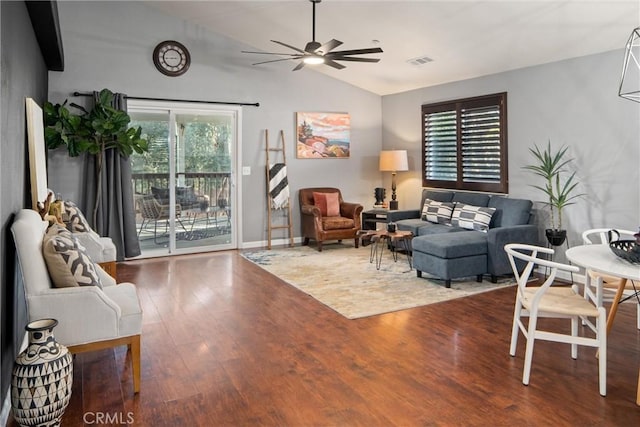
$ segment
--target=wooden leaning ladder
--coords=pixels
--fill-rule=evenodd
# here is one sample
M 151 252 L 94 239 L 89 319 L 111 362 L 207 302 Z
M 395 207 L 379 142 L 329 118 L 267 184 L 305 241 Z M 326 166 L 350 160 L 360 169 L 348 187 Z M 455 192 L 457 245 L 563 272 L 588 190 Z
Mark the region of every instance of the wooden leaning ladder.
M 271 165 L 270 160 L 270 152 L 282 152 L 282 162 L 286 167 L 286 157 L 284 135 L 283 130 L 280 130 L 280 134 L 281 148 L 271 148 L 269 145 L 269 136 L 268 129 L 265 130 L 266 152 L 266 176 L 268 204 L 267 208 L 268 214 L 268 249 L 271 249 L 272 237 L 273 230 L 282 229 L 288 229 L 290 246 L 294 247 L 294 242 L 292 224 L 292 212 L 291 210 L 290 195 L 286 203 L 287 212 L 286 223 L 284 224 L 274 224 L 272 216 L 275 209 L 270 191 L 270 169 Z

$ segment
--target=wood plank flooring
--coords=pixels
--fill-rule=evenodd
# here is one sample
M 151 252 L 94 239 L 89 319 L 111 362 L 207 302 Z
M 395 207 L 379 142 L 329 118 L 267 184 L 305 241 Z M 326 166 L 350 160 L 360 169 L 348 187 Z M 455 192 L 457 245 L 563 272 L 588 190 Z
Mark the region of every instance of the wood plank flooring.
M 520 339 L 516 358 L 508 355 L 515 287 L 508 288 L 428 306 L 351 321 L 242 258 L 236 251 L 119 263 L 119 281 L 136 282 L 144 310 L 141 394 L 134 396 L 125 348 L 76 355 L 72 400 L 63 419 L 63 426 L 104 425 L 173 426 L 578 426 L 590 425 L 617 426 L 640 425 L 640 408 L 635 403 L 640 357 L 640 333 L 635 327 L 635 305 L 622 304 L 609 339 L 608 396 L 598 395 L 596 350 L 580 347 L 578 360 L 571 360 L 569 345 L 537 342 L 529 387 L 521 384 L 525 340 Z M 345 278 L 357 286 L 358 278 Z

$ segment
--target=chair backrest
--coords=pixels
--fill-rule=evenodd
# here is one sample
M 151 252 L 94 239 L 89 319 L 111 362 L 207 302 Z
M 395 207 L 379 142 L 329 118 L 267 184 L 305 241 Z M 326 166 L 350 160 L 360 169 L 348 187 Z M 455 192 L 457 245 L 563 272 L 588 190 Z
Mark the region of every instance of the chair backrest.
M 316 188 L 304 188 L 299 190 L 299 202 L 300 206 L 307 205 L 314 205 L 314 200 L 313 193 L 339 193 L 339 202 L 342 203 L 343 199 L 340 190 L 336 188 L 324 187 L 318 187 Z
M 504 246 L 506 252 L 517 282 L 519 292 L 522 297 L 524 290 L 529 282 L 529 279 L 536 266 L 547 267 L 550 271 L 542 285 L 537 284 L 541 289 L 534 298 L 534 302 L 537 306 L 537 301 L 555 279 L 559 270 L 571 272 L 579 272 L 579 267 L 560 263 L 552 261 L 539 257 L 540 254 L 549 255 L 554 253 L 553 248 L 548 248 L 525 244 L 512 243 Z M 516 259 L 526 263 L 525 268 L 519 271 Z
M 45 233 L 48 227 L 48 222 L 42 220 L 39 213 L 33 210 L 27 209 L 22 209 L 17 214 L 11 228 L 15 243 L 21 271 L 23 278 L 25 292 L 27 296 L 40 294 L 49 290 L 52 285 L 45 261 L 44 256 L 34 256 L 34 254 L 42 254 L 42 245 Z
M 635 240 L 633 231 L 619 229 L 603 228 L 593 228 L 595 229 L 585 230 L 582 234 L 583 244 L 607 244 L 611 241 L 618 240 Z M 617 234 L 611 231 L 614 230 L 619 234 Z
M 153 195 L 144 195 L 137 199 L 138 206 L 141 216 L 145 219 L 159 219 L 160 215 L 160 209 L 158 205 L 158 202 Z

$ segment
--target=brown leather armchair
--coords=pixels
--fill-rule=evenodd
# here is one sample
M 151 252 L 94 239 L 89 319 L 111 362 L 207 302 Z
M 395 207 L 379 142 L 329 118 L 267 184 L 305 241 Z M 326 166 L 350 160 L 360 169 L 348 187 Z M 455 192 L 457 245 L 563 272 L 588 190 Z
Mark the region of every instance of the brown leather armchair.
M 304 240 L 302 245 L 308 245 L 310 239 L 316 240 L 318 251 L 322 251 L 322 243 L 326 240 L 339 240 L 353 238 L 357 249 L 359 244 L 357 234 L 361 227 L 361 214 L 363 207 L 361 204 L 344 202 L 340 190 L 336 188 L 329 188 L 321 187 L 319 188 L 307 188 L 299 190 L 299 200 L 301 216 L 302 236 Z M 320 207 L 315 205 L 314 200 L 314 193 L 337 193 L 339 204 L 339 215 L 335 216 L 322 216 Z

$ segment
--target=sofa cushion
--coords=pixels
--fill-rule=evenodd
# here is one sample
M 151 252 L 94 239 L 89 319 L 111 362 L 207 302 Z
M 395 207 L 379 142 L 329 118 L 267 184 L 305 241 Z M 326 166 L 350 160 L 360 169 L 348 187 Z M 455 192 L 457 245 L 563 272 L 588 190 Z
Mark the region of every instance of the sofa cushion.
M 451 201 L 453 202 L 466 204 L 474 206 L 483 207 L 488 206 L 490 196 L 486 194 L 480 193 L 456 192 L 453 197 Z
M 461 231 L 454 233 L 449 233 L 435 234 L 427 236 L 419 236 L 412 239 L 412 250 L 447 259 L 473 256 L 487 253 L 487 238 L 486 234 L 473 231 Z
M 339 193 L 327 193 L 313 192 L 314 204 L 316 206 L 320 209 L 321 215 L 323 217 L 336 217 L 340 215 Z
M 453 211 L 455 204 L 448 202 L 440 202 L 429 199 L 425 199 L 423 206 L 422 213 L 422 219 L 433 223 L 446 224 L 450 224 Z
M 455 205 L 451 222 L 453 226 L 455 226 L 471 230 L 486 232 L 488 229 L 492 216 L 496 209 L 494 208 L 474 206 L 466 204 L 459 203 Z
M 416 218 L 414 219 L 407 219 L 396 221 L 397 229 L 403 231 L 411 231 L 414 236 L 447 233 L 462 231 L 465 230 L 459 227 L 454 227 L 450 225 L 439 224 L 433 223 Z
M 520 225 L 525 225 L 529 223 L 532 206 L 532 200 L 516 199 L 499 196 L 492 196 L 487 206 L 497 208 L 492 218 L 490 228 Z
M 48 228 L 43 240 L 42 251 L 49 274 L 53 283 L 54 287 L 102 286 L 97 270 L 96 266 L 86 253 L 83 247 L 79 244 L 77 239 L 65 227 L 55 224 Z
M 423 189 L 421 197 L 421 203 L 420 208 L 424 205 L 425 200 L 428 199 L 440 202 L 451 202 L 454 194 L 452 191 L 438 191 Z

